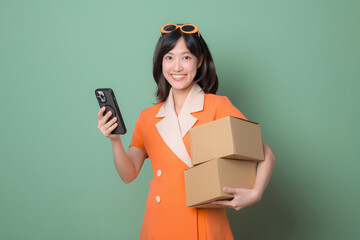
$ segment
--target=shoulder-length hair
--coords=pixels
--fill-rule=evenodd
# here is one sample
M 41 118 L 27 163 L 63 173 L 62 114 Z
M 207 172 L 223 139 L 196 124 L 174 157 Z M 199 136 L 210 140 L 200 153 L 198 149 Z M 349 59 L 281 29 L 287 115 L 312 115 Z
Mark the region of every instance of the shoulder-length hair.
M 200 60 L 203 56 L 203 60 L 201 65 L 198 69 L 195 77 L 194 82 L 198 83 L 205 93 L 209 93 L 216 94 L 218 87 L 218 80 L 213 60 L 210 51 L 201 35 L 199 36 L 197 33 L 193 34 L 188 34 L 181 32 L 179 28 L 169 33 L 165 34 L 158 40 L 154 53 L 153 60 L 153 76 L 156 83 L 157 87 L 156 95 L 158 103 L 165 101 L 167 99 L 171 86 L 167 81 L 163 75 L 162 70 L 162 63 L 164 55 L 166 54 L 174 48 L 178 40 L 182 37 L 184 38 L 187 47 L 190 52 Z

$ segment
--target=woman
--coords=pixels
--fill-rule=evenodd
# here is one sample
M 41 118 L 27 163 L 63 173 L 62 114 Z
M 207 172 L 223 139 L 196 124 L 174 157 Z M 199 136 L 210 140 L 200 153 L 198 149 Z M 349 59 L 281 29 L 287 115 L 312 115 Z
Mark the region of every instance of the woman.
M 213 203 L 225 207 L 218 209 L 199 209 L 186 207 L 186 201 L 184 179 L 184 170 L 191 167 L 190 154 L 189 132 L 190 128 L 230 115 L 246 119 L 240 111 L 233 106 L 227 97 L 215 95 L 218 87 L 218 81 L 213 61 L 209 50 L 197 27 L 191 24 L 182 25 L 166 24 L 161 29 L 161 35 L 156 47 L 153 60 L 153 75 L 158 87 L 157 92 L 158 103 L 142 111 L 136 123 L 128 153 L 124 148 L 119 135 L 109 134 L 116 127 L 115 118 L 108 122 L 110 112 L 103 117 L 104 107 L 98 113 L 98 128 L 105 136 L 110 138 L 112 143 L 115 166 L 122 180 L 126 183 L 133 181 L 137 176 L 146 158 L 150 158 L 155 176 L 150 183 L 150 189 L 139 239 L 179 239 L 183 240 L 200 239 L 234 239 L 232 234 L 225 210 L 226 206 L 238 210 L 259 201 L 272 173 L 275 158 L 270 148 L 264 142 L 265 161 L 258 163 L 257 178 L 253 189 L 238 189 L 224 188 L 223 191 L 235 195 L 231 201 L 217 201 Z

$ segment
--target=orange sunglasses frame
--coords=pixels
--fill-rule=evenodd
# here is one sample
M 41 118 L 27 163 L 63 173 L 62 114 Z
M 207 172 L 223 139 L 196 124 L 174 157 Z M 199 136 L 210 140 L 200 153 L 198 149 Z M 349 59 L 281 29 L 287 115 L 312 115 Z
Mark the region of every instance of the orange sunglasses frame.
M 162 38 L 162 34 L 170 33 L 170 32 L 174 31 L 179 28 L 180 28 L 181 31 L 186 34 L 191 34 L 198 33 L 199 38 L 200 36 L 199 29 L 196 25 L 192 24 L 176 25 L 178 24 L 164 24 L 166 25 L 162 26 L 161 31 L 161 36 Z M 194 27 L 194 30 L 190 31 L 185 31 L 181 28 L 185 26 L 190 26 Z M 166 31 L 164 28 L 169 25 L 176 26 L 176 28 L 175 29 L 170 31 Z

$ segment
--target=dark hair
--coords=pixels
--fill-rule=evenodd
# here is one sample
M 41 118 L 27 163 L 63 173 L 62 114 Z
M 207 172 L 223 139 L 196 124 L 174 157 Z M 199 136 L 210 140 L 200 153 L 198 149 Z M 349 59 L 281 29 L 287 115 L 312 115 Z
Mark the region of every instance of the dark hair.
M 153 60 L 153 75 L 154 79 L 157 84 L 157 88 L 156 95 L 158 103 L 165 101 L 168 96 L 171 86 L 167 81 L 163 75 L 162 70 L 162 63 L 164 55 L 174 48 L 178 40 L 182 37 L 184 38 L 187 47 L 191 53 L 199 60 L 203 57 L 202 65 L 197 69 L 197 72 L 194 81 L 202 88 L 205 93 L 211 93 L 215 94 L 218 88 L 218 80 L 216 72 L 214 63 L 210 52 L 203 38 L 196 33 L 192 34 L 188 34 L 181 32 L 179 28 L 169 33 L 165 34 L 158 40 L 154 53 Z

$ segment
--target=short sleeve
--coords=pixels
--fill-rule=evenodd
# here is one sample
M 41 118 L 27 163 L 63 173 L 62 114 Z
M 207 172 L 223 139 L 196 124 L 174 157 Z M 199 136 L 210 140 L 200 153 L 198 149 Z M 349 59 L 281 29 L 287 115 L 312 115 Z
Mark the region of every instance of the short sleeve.
M 142 125 L 142 115 L 140 112 L 140 114 L 134 128 L 131 142 L 129 146 L 134 146 L 139 148 L 146 152 L 144 144 L 143 136 Z
M 216 111 L 216 119 L 218 119 L 229 116 L 233 116 L 239 118 L 241 118 L 247 120 L 247 118 L 234 106 L 226 96 L 220 96 L 221 98 L 220 102 L 217 106 Z

